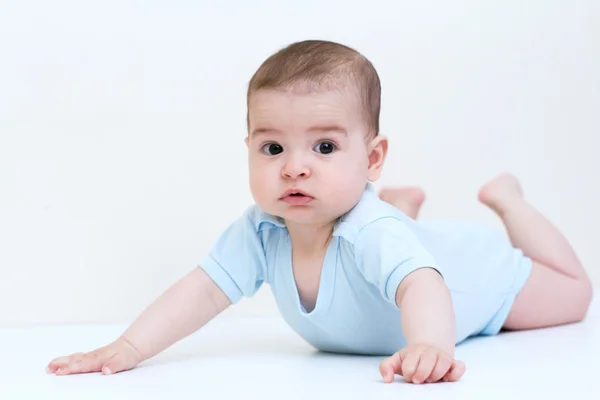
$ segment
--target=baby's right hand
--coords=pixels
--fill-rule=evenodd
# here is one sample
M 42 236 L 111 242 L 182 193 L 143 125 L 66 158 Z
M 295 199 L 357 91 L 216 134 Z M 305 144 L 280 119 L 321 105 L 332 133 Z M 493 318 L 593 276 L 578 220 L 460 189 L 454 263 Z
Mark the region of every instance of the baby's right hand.
M 101 372 L 106 375 L 128 370 L 134 368 L 142 361 L 142 357 L 138 350 L 126 340 L 121 338 L 108 345 L 87 353 L 76 353 L 69 356 L 59 357 L 51 361 L 47 366 L 46 371 L 58 375 L 63 375 L 94 372 Z

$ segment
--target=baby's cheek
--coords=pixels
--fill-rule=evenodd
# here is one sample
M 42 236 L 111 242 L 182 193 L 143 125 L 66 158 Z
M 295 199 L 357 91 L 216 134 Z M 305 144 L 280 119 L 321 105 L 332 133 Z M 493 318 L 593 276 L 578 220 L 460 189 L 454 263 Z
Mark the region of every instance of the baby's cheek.
M 349 210 L 361 197 L 365 188 L 366 182 L 366 178 L 364 175 L 352 170 L 347 170 L 345 171 L 341 171 L 333 177 L 331 186 L 329 185 L 329 197 L 334 205 L 344 212 Z
M 250 185 L 252 193 L 254 197 L 257 202 L 264 202 L 268 198 L 271 191 L 273 191 L 269 189 L 269 184 L 270 180 L 265 178 L 265 176 L 260 176 L 260 174 L 252 174 L 250 177 Z
M 333 174 L 332 180 L 339 191 L 343 192 L 346 196 L 351 193 L 362 192 L 366 183 L 367 175 L 365 170 L 357 168 L 355 165 L 350 165 L 345 168 L 341 168 Z

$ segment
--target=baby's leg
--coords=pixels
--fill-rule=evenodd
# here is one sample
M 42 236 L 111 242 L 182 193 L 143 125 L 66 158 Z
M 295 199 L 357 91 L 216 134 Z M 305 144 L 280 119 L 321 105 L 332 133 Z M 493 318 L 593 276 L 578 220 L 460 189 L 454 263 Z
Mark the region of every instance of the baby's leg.
M 425 199 L 425 193 L 421 188 L 415 187 L 401 187 L 397 188 L 392 187 L 388 188 L 383 188 L 379 194 L 380 199 L 394 206 L 412 219 L 417 219 L 420 208 Z
M 533 268 L 531 275 L 516 299 L 503 328 L 514 330 L 538 328 L 581 321 L 585 316 L 592 297 L 592 287 L 585 271 L 572 248 L 564 236 L 542 215 L 524 199 L 519 183 L 515 177 L 509 174 L 502 174 L 485 185 L 479 193 L 479 200 L 497 213 L 503 221 L 513 246 L 522 250 L 524 254 L 533 260 Z

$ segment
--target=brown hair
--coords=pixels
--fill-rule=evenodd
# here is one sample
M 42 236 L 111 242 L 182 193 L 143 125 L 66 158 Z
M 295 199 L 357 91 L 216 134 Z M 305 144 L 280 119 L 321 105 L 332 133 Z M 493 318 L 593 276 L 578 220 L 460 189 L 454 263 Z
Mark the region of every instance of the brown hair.
M 340 87 L 345 83 L 350 82 L 354 84 L 358 90 L 360 105 L 364 114 L 369 136 L 379 134 L 379 123 L 381 86 L 377 72 L 369 60 L 354 49 L 338 43 L 319 40 L 308 40 L 291 44 L 275 53 L 265 60 L 252 77 L 249 83 L 247 95 L 247 105 L 249 105 L 251 94 L 260 89 L 273 89 L 299 85 L 309 90 L 321 89 L 325 87 Z

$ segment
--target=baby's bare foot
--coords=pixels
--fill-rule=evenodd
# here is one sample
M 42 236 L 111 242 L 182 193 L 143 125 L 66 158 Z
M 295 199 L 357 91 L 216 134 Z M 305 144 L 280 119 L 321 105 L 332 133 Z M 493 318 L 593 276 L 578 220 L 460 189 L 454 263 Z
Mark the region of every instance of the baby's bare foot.
M 514 175 L 505 172 L 488 181 L 480 190 L 478 194 L 479 201 L 486 205 L 499 214 L 503 213 L 507 205 L 516 200 L 522 200 L 523 196 L 523 192 L 518 180 Z
M 380 199 L 394 206 L 411 218 L 416 219 L 420 209 L 425 199 L 425 193 L 420 187 L 389 187 L 387 188 L 383 188 L 379 193 Z

